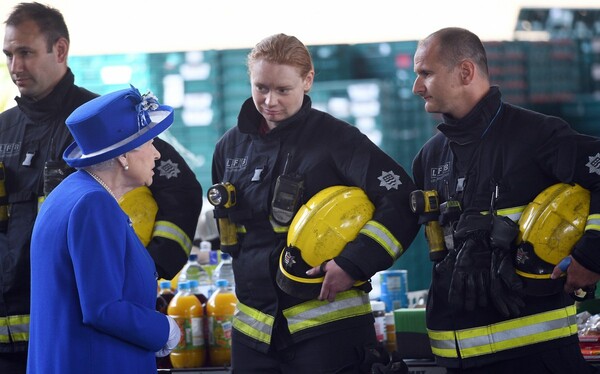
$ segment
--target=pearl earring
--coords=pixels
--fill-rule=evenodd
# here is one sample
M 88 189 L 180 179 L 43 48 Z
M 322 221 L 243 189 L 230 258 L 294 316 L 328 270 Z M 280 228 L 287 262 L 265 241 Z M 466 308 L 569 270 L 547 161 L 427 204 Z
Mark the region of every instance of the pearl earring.
M 124 165 L 123 167 L 125 171 L 129 170 L 129 165 Z

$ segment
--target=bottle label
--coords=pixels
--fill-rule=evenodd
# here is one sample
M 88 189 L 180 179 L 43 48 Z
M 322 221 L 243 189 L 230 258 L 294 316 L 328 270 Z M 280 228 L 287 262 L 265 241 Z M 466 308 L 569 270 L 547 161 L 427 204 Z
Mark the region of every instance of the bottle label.
M 204 345 L 203 322 L 201 317 L 199 317 L 191 318 L 192 344 L 193 348 L 203 347 Z
M 374 325 L 376 333 L 377 339 L 380 342 L 384 342 L 386 339 L 386 335 L 385 318 L 382 316 L 378 316 L 380 317 L 375 317 L 375 321 Z
M 177 347 L 173 350 L 179 352 L 191 350 L 195 350 L 204 346 L 204 337 L 202 325 L 202 318 L 198 317 L 186 318 L 180 318 L 174 317 L 181 331 L 181 337 Z
M 219 261 L 219 251 L 214 251 L 211 250 L 210 254 L 209 252 L 209 264 L 213 265 L 217 265 Z
M 213 316 L 209 318 L 209 336 L 210 344 L 212 348 L 222 348 L 231 349 L 232 323 L 233 316 Z
M 185 324 L 186 320 L 185 318 L 181 318 L 173 317 L 178 326 L 180 330 L 180 339 L 177 345 L 174 349 L 174 351 L 180 351 L 185 350 L 186 345 Z

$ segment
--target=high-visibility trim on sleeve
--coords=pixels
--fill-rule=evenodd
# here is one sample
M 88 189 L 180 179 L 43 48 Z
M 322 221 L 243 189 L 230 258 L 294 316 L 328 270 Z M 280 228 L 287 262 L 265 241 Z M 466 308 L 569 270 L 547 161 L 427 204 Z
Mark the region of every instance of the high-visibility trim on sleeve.
M 0 343 L 19 342 L 27 342 L 29 339 L 29 331 L 30 315 L 12 315 L 14 316 L 0 317 Z
M 192 241 L 184 231 L 178 226 L 168 221 L 156 221 L 154 225 L 153 233 L 153 237 L 161 237 L 172 240 L 178 243 L 189 257 L 192 246 Z
M 585 227 L 585 231 L 590 230 L 595 230 L 600 231 L 600 214 L 592 214 L 588 216 L 587 222 Z
M 360 233 L 371 238 L 383 247 L 393 259 L 397 258 L 405 251 L 401 244 L 387 228 L 381 224 L 373 220 L 369 220 L 363 227 L 360 231 Z

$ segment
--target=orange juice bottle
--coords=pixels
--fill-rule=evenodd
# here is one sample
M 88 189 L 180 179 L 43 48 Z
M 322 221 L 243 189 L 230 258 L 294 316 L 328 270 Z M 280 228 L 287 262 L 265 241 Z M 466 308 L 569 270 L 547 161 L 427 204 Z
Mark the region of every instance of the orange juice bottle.
M 190 292 L 189 283 L 186 281 L 178 284 L 178 291 L 169 304 L 167 314 L 175 319 L 181 330 L 181 338 L 177 346 L 170 354 L 171 362 L 174 368 L 197 368 L 205 365 L 206 357 L 206 350 L 204 342 L 203 323 L 204 316 L 203 307 L 197 297 Z
M 234 293 L 229 289 L 227 280 L 223 279 L 216 280 L 217 289 L 211 296 L 206 304 L 206 309 L 208 318 L 209 332 L 209 355 L 212 366 L 229 366 L 231 363 L 231 343 L 232 323 L 237 303 L 237 299 Z
M 169 280 L 164 280 L 159 282 L 159 291 L 157 297 L 156 306 L 156 310 L 164 314 L 168 314 L 167 311 L 170 302 L 175 295 L 171 289 L 171 284 Z M 166 368 L 172 368 L 172 364 L 169 355 L 161 357 L 156 357 L 157 368 L 161 369 Z

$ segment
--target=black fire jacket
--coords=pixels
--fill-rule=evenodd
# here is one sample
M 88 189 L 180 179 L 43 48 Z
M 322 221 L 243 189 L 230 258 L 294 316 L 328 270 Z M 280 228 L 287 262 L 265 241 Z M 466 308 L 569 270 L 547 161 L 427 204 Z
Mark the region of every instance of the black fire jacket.
M 376 146 L 356 128 L 325 113 L 311 108 L 311 99 L 305 96 L 303 105 L 299 112 L 263 136 L 258 132 L 262 118 L 250 98 L 244 103 L 238 118 L 238 125 L 227 132 L 217 144 L 213 159 L 213 183 L 231 182 L 237 190 L 236 214 L 229 216 L 246 229 L 239 234 L 240 249 L 232 254 L 237 293 L 240 303 L 254 310 L 254 315 L 275 317 L 273 336 L 260 341 L 239 329 L 234 329 L 235 338 L 257 349 L 266 351 L 270 344 L 278 344 L 277 349 L 309 337 L 358 324 L 373 323 L 372 312 L 353 316 L 345 314 L 337 320 L 319 324 L 315 327 L 292 333 L 293 338 L 284 342 L 290 322 L 282 315 L 282 311 L 305 302 L 283 293 L 276 284 L 275 277 L 281 251 L 285 244 L 287 229 L 275 230 L 270 221 L 272 197 L 277 178 L 282 174 L 287 160 L 286 173 L 301 175 L 305 188 L 300 203 L 306 203 L 313 195 L 327 187 L 338 185 L 361 187 L 376 207 L 372 220 L 384 227 L 397 241 L 398 253 L 391 253 L 381 244 L 366 235 L 361 234 L 346 246 L 335 261 L 356 280 L 367 280 L 378 271 L 389 268 L 410 244 L 418 230 L 415 217 L 408 206 L 408 195 L 415 187 L 405 170 Z M 318 310 L 313 321 L 319 320 Z
M 487 95 L 464 119 L 457 120 L 444 116 L 444 122 L 438 126 L 439 132 L 425 144 L 414 160 L 413 165 L 414 180 L 419 189 L 436 190 L 442 200 L 455 199 L 461 201 L 463 214 L 482 214 L 489 211 L 492 195 L 497 188 L 499 194 L 494 208 L 499 210 L 522 209 L 547 187 L 560 182 L 576 182 L 591 191 L 590 216 L 600 213 L 600 143 L 597 138 L 578 134 L 563 120 L 521 108 L 502 102 L 499 89 L 493 86 Z M 434 268 L 427 307 L 427 325 L 432 339 L 432 331 L 449 333 L 453 338 L 441 339 L 447 341 L 455 340 L 467 329 L 502 325 L 506 320 L 491 306 L 470 312 L 454 310 L 448 303 L 448 291 L 452 272 L 442 274 Z M 447 367 L 468 367 L 521 356 L 561 344 L 577 344 L 576 328 L 565 336 L 539 338 L 545 341 L 534 341 L 531 336 L 524 336 L 501 348 L 494 347 L 492 352 L 469 355 L 464 351 L 437 355 L 438 362 Z M 597 228 L 588 229 L 574 248 L 573 256 L 590 270 L 600 273 L 600 235 Z M 521 316 L 539 316 L 545 312 L 573 306 L 574 301 L 562 291 L 554 296 L 525 298 L 526 305 Z M 526 324 L 521 317 L 512 320 L 516 327 Z M 566 314 L 566 319 L 572 320 L 574 307 Z M 464 192 L 458 191 L 457 185 L 464 185 Z M 489 335 L 483 340 L 495 338 Z

